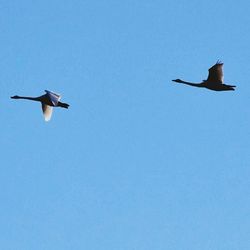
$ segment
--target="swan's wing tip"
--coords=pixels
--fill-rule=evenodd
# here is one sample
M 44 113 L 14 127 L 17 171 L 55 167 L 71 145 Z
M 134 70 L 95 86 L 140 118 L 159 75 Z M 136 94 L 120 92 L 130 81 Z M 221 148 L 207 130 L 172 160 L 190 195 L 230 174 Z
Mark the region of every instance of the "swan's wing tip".
M 44 118 L 45 122 L 49 122 L 51 119 L 51 114 L 50 117 L 44 115 Z

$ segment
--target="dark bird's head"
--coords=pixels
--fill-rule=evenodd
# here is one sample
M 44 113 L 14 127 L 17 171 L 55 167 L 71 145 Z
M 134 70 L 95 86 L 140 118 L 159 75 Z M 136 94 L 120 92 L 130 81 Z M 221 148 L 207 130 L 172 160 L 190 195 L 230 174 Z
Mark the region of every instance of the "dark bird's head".
M 176 80 L 171 80 L 178 83 L 182 83 L 182 80 L 180 79 L 174 79 Z
M 20 97 L 16 95 L 11 97 L 13 99 L 19 99 Z

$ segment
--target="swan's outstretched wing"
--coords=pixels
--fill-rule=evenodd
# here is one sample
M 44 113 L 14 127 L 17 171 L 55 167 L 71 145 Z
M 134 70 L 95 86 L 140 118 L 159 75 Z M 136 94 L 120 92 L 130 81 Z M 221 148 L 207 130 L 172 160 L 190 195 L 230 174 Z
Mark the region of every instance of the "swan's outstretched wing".
M 223 81 L 223 63 L 222 63 L 219 61 L 217 61 L 217 63 L 209 69 L 209 74 L 207 80 L 208 82 L 213 83 L 221 83 L 222 85 Z
M 57 106 L 57 105 L 61 98 L 61 95 L 57 94 L 47 90 L 45 90 L 46 93 L 53 105 L 53 106 Z
M 53 107 L 50 106 L 42 103 L 42 108 L 45 121 L 49 121 L 50 120 L 52 115 Z

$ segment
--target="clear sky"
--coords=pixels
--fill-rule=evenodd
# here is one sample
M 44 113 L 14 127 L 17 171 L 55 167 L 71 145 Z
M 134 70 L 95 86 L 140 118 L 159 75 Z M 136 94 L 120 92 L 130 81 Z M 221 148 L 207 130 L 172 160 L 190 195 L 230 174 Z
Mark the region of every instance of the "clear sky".
M 1 158 L 0 191 L 0 245 L 3 250 L 104 250 L 201 250 L 246 250 L 250 249 L 250 193 L 249 189 L 250 179 L 250 32 L 250 1 L 150 0 L 103 1 L 91 0 L 77 0 L 7 1 L 1 0 L 0 5 L 1 56 L 0 65 Z M 225 83 L 238 85 L 235 92 L 215 92 L 174 83 L 170 80 L 177 78 L 197 82 L 207 77 L 208 69 L 219 59 L 224 62 Z M 61 93 L 63 101 L 71 105 L 69 110 L 55 108 L 51 121 L 47 123 L 43 120 L 40 104 L 23 100 L 10 100 L 10 95 L 40 96 L 45 89 Z

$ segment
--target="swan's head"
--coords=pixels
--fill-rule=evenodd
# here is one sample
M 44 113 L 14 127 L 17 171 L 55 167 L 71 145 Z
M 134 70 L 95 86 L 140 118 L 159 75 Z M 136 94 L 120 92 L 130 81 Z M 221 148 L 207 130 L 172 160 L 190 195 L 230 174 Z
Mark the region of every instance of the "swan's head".
M 171 80 L 175 82 L 181 83 L 183 81 L 180 79 L 174 79 L 176 80 Z
M 16 95 L 11 97 L 13 99 L 19 99 L 20 97 Z

